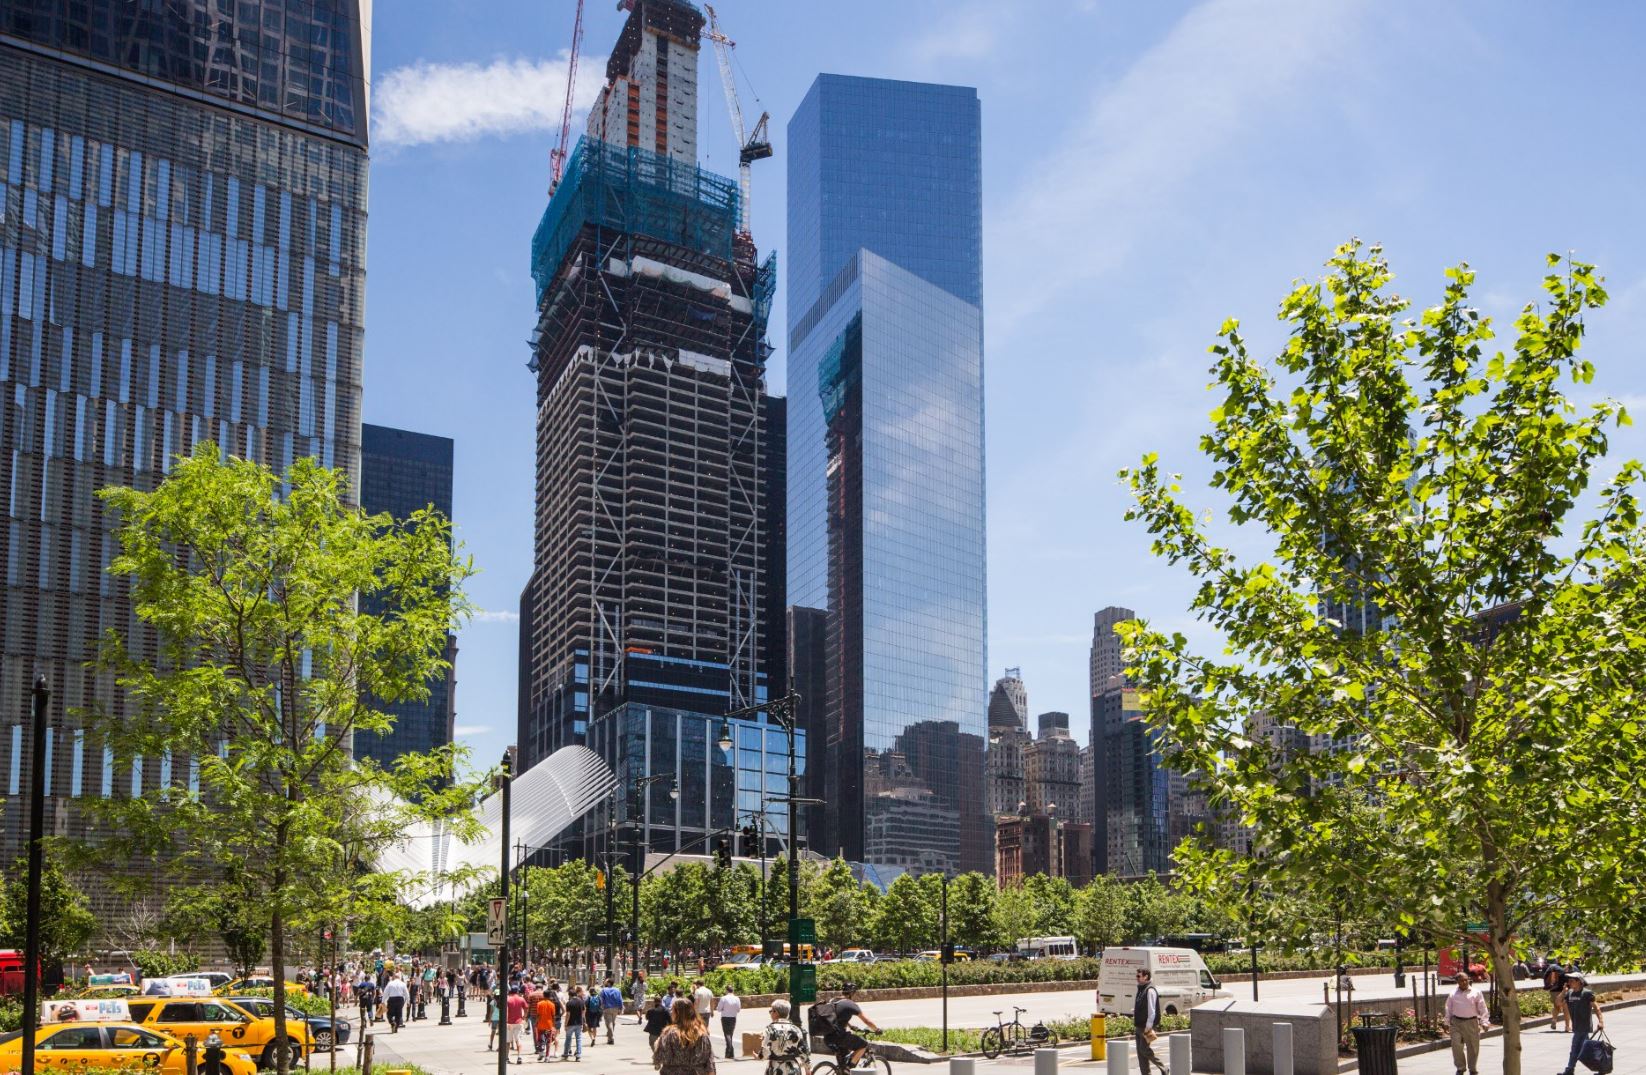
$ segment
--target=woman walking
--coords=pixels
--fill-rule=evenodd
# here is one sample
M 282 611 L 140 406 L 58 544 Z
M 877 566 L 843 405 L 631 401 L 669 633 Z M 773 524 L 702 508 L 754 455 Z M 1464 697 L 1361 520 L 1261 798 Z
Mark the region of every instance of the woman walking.
M 654 1050 L 654 1066 L 661 1075 L 713 1075 L 716 1069 L 714 1051 L 706 1020 L 699 1018 L 692 999 L 683 997 L 676 1000 L 672 1009 L 670 1025 L 663 1032 Z

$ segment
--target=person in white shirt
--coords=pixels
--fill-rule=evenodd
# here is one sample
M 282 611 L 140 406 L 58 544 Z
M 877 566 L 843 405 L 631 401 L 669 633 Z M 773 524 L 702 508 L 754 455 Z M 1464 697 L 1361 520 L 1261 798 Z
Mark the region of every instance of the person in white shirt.
M 693 981 L 694 988 L 691 997 L 695 1011 L 705 1028 L 709 1027 L 709 1017 L 716 1001 L 713 994 L 707 987 L 704 979 L 698 978 Z
M 400 974 L 396 972 L 384 986 L 383 995 L 386 1004 L 388 1021 L 391 1027 L 391 1033 L 397 1033 L 404 1021 L 405 1007 L 410 992 Z
M 725 1059 L 735 1059 L 733 1041 L 737 1022 L 741 1009 L 741 1001 L 729 984 L 716 1006 L 716 1011 L 719 1016 L 725 1041 Z
M 1458 1075 L 1476 1075 L 1482 1031 L 1490 1024 L 1484 996 L 1471 988 L 1472 978 L 1466 971 L 1456 974 L 1456 990 L 1448 996 L 1445 1004 L 1454 1066 Z

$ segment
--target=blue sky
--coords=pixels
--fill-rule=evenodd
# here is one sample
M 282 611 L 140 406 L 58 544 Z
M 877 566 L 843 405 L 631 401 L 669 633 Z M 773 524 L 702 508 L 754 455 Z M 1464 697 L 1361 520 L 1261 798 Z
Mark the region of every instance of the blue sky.
M 715 7 L 736 43 L 746 113 L 770 110 L 777 157 L 754 166 L 754 234 L 762 249 L 782 249 L 786 121 L 818 71 L 975 85 L 983 102 L 990 672 L 1021 665 L 1032 711 L 1067 709 L 1084 741 L 1091 613 L 1116 603 L 1210 641 L 1184 614 L 1191 582 L 1148 556 L 1146 535 L 1120 519 L 1127 502 L 1114 473 L 1150 449 L 1194 481 L 1205 476 L 1195 448 L 1211 406 L 1205 348 L 1225 316 L 1242 318 L 1258 353 L 1272 354 L 1281 337 L 1272 312 L 1294 278 L 1316 275 L 1334 245 L 1354 235 L 1387 246 L 1401 292 L 1423 306 L 1438 297 L 1442 267 L 1466 259 L 1480 272 L 1476 300 L 1501 324 L 1536 293 L 1544 252 L 1573 250 L 1608 276 L 1613 303 L 1589 322 L 1588 355 L 1599 367 L 1593 394 L 1621 397 L 1646 418 L 1646 211 L 1643 204 L 1646 7 L 1624 2 L 1582 4 L 1317 0 L 993 0 L 722 0 Z M 377 0 L 373 30 L 373 136 L 368 265 L 366 419 L 456 438 L 456 526 L 482 571 L 470 591 L 486 613 L 460 634 L 458 732 L 488 766 L 515 735 L 517 600 L 532 559 L 534 413 L 525 341 L 534 321 L 527 246 L 545 201 L 549 153 L 559 126 L 572 0 Z M 735 175 L 735 152 L 711 52 L 698 69 L 705 166 Z M 591 99 L 622 18 L 610 0 L 588 0 L 581 100 Z M 1613 438 L 1617 457 L 1646 456 L 1646 434 L 1633 428 Z M 771 384 L 784 385 L 780 333 Z M 780 287 L 773 325 L 786 323 Z

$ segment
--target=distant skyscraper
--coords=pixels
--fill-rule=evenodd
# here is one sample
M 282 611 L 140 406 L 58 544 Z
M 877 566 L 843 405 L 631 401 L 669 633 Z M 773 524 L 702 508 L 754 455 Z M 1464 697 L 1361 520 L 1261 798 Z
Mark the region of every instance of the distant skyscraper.
M 643 807 L 654 847 L 674 851 L 732 823 L 739 810 L 760 810 L 769 791 L 764 774 L 785 771 L 781 735 L 753 721 L 735 729 L 730 755 L 716 747 L 721 713 L 767 700 L 770 662 L 783 652 L 768 640 L 774 606 L 766 575 L 776 547 L 768 439 L 773 410 L 765 399 L 766 323 L 775 286 L 775 259 L 757 265 L 752 244 L 737 242 L 738 185 L 696 167 L 696 74 L 703 15 L 686 0 L 635 0 L 606 64 L 606 83 L 533 237 L 531 265 L 539 303 L 530 364 L 536 378 L 537 462 L 535 564 L 531 583 L 528 688 L 518 733 L 524 767 L 567 745 L 584 742 L 608 759 L 626 786 L 649 774 L 678 774 L 679 798 L 654 785 Z M 781 834 L 787 814 L 777 810 L 770 827 Z
M 991 839 L 984 794 L 985 572 L 981 246 L 980 105 L 973 89 L 822 74 L 789 122 L 789 470 L 789 601 L 829 611 L 828 807 L 833 846 L 818 849 L 876 863 L 910 863 L 917 869 L 989 869 Z M 916 724 L 931 729 L 931 749 L 895 762 L 899 740 Z M 957 833 L 952 843 L 930 831 L 945 816 Z
M 1089 662 L 1089 687 L 1091 695 L 1095 696 L 1106 687 L 1112 677 L 1122 675 L 1125 668 L 1121 642 L 1113 630 L 1117 624 L 1135 619 L 1137 615 L 1131 610 L 1110 605 L 1094 615 L 1094 630 Z
M 1040 737 L 1024 746 L 1025 798 L 1030 812 L 1054 812 L 1059 819 L 1081 820 L 1083 811 L 1080 801 L 1080 747 L 1067 733 L 1067 713 L 1047 713 L 1039 718 L 1041 730 Z
M 995 729 L 1010 727 L 1026 730 L 1028 717 L 1026 688 L 1019 668 L 1007 668 L 1004 675 L 996 681 L 990 695 L 988 713 L 988 725 L 992 735 Z
M 12 715 L 38 670 L 53 688 L 53 727 L 46 744 L 49 825 L 61 835 L 84 832 L 77 798 L 145 793 L 191 769 L 184 757 L 119 758 L 87 738 L 70 715 L 100 702 L 119 715 L 125 703 L 102 692 L 88 664 L 104 631 L 120 631 L 137 657 L 154 656 L 154 636 L 133 617 L 127 585 L 105 572 L 116 550 L 113 519 L 93 493 L 112 483 L 152 490 L 180 455 L 211 439 L 227 452 L 281 469 L 308 455 L 358 481 L 367 176 L 367 32 L 357 3 L 86 0 L 12 0 L 0 5 L 0 469 L 8 516 L 0 531 L 0 697 Z M 24 726 L 10 726 L 6 795 L 29 786 Z M 0 814 L 0 862 L 19 855 L 27 812 L 12 801 Z M 111 889 L 92 894 L 103 912 Z
M 1038 733 L 1041 738 L 1070 738 L 1070 716 L 1067 712 L 1055 711 L 1049 711 L 1039 715 L 1037 719 Z
M 369 424 L 362 424 L 360 504 L 368 514 L 386 513 L 398 520 L 406 520 L 415 512 L 432 507 L 449 519 L 453 508 L 453 441 L 447 438 Z M 454 667 L 429 682 L 430 696 L 423 701 L 377 704 L 396 719 L 394 728 L 388 736 L 356 735 L 355 755 L 373 758 L 386 766 L 405 753 L 422 753 L 452 742 L 454 716 L 456 639 L 448 633 L 445 657 Z M 380 613 L 388 610 L 384 604 L 372 608 L 368 602 L 362 609 Z

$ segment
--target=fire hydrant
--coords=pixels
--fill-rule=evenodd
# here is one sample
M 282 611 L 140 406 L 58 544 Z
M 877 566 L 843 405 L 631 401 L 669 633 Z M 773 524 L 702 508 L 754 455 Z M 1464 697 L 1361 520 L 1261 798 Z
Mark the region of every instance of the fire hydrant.
M 223 1062 L 226 1054 L 223 1045 L 223 1040 L 215 1029 L 210 1032 L 205 1040 L 205 1047 L 203 1055 L 205 1075 L 223 1075 L 224 1069 Z

